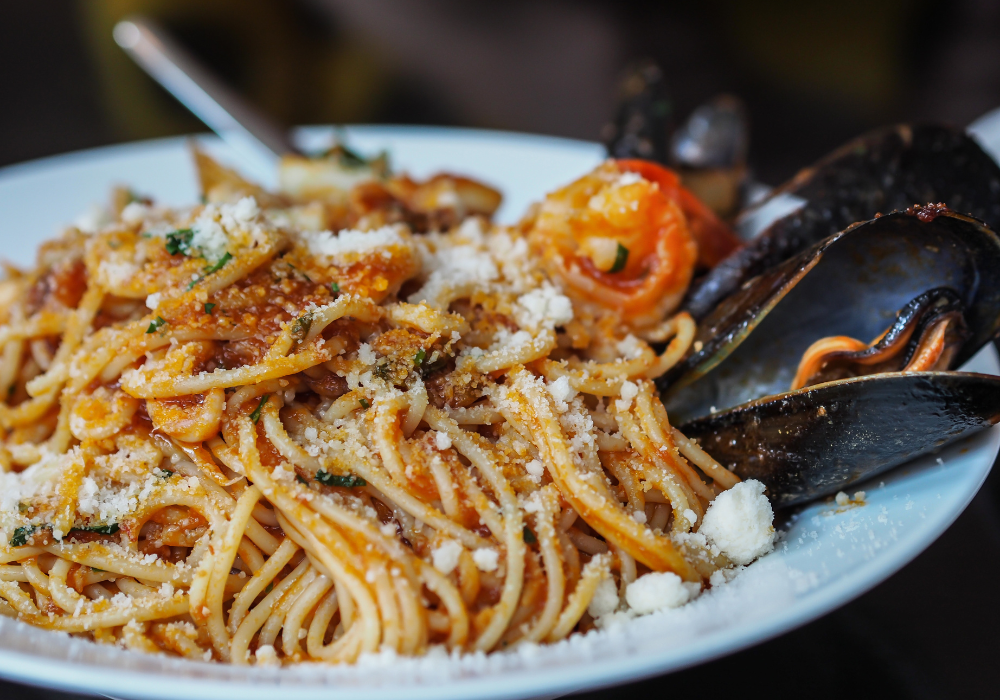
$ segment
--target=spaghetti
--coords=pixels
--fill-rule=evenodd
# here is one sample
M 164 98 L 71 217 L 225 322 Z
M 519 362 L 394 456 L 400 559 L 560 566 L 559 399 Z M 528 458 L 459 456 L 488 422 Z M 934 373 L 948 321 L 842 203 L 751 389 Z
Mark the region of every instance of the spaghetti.
M 0 287 L 0 464 L 2 468 L 0 614 L 135 650 L 234 663 L 315 661 L 348 662 L 380 649 L 418 655 L 433 645 L 485 652 L 523 643 L 555 641 L 592 627 L 603 612 L 624 609 L 626 587 L 650 572 L 673 572 L 693 595 L 734 561 L 697 530 L 714 498 L 739 480 L 672 427 L 650 381 L 680 360 L 691 343 L 696 325 L 687 314 L 668 315 L 688 284 L 697 253 L 685 213 L 653 180 L 610 162 L 548 199 L 515 228 L 487 223 L 500 197 L 483 185 L 447 175 L 420 184 L 405 178 L 364 178 L 338 190 L 302 163 L 288 164 L 296 187 L 267 194 L 198 153 L 206 205 L 172 210 L 119 193 L 111 220 L 91 232 L 74 228 L 42 247 L 34 271 L 10 270 Z

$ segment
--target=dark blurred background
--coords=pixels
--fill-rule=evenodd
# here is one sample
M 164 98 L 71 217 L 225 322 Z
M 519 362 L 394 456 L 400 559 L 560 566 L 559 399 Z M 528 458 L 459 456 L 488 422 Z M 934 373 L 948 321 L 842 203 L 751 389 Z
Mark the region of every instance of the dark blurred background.
M 153 16 L 258 107 L 285 123 L 419 123 L 517 130 L 596 140 L 614 111 L 617 82 L 630 62 L 651 56 L 663 67 L 678 118 L 721 91 L 743 98 L 751 118 L 750 162 L 759 181 L 776 184 L 854 135 L 877 125 L 906 120 L 934 120 L 963 125 L 1000 104 L 1000 3 L 993 0 L 841 0 L 834 2 L 712 0 L 682 3 L 593 0 L 154 0 L 6 0 L 0 8 L 0 165 L 87 147 L 206 129 L 138 70 L 110 40 L 115 21 L 134 11 Z M 1000 687 L 1000 610 L 994 592 L 1000 573 L 1000 477 L 992 477 L 968 510 L 938 542 L 898 574 L 860 599 L 806 627 L 742 653 L 675 674 L 585 696 L 589 698 L 700 697 L 760 691 L 774 698 L 841 698 L 847 695 L 911 698 L 997 697 Z M 0 682 L 0 698 L 68 697 Z

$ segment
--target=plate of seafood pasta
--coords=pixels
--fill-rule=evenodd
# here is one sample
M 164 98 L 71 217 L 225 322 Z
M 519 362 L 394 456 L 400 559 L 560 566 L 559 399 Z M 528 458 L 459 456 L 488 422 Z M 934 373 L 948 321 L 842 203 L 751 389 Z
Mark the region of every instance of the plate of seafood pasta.
M 1000 171 L 991 154 L 1000 141 L 985 123 L 966 131 L 931 125 L 896 125 L 865 134 L 808 168 L 738 216 L 719 209 L 680 172 L 598 144 L 500 132 L 408 127 L 303 128 L 295 134 L 304 153 L 263 172 L 214 138 L 166 139 L 76 153 L 0 169 L 1 240 L 6 264 L 0 297 L 0 677 L 54 689 L 127 698 L 217 697 L 458 698 L 551 697 L 669 672 L 745 648 L 815 619 L 878 584 L 918 555 L 953 523 L 981 486 L 1000 449 L 1000 362 L 992 341 L 1000 327 Z M 739 236 L 753 218 L 755 237 Z

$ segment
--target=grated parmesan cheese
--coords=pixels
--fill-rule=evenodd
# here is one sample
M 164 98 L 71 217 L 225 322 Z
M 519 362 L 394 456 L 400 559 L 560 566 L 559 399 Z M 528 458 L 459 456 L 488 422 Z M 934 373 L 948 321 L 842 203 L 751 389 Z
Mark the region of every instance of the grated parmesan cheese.
M 613 580 L 609 577 L 605 577 L 598 584 L 590 603 L 588 607 L 588 613 L 595 619 L 603 617 L 616 611 L 620 603 L 618 589 Z
M 213 262 L 222 258 L 228 250 L 229 239 L 224 229 L 214 218 L 216 211 L 214 207 L 207 207 L 191 225 L 192 235 L 190 246 L 206 259 Z
M 771 551 L 775 535 L 773 524 L 773 513 L 770 503 L 764 494 L 765 485 L 755 480 L 747 480 L 718 495 L 705 513 L 699 532 L 710 540 L 736 564 L 747 565 L 757 558 Z
M 547 383 L 546 388 L 553 399 L 558 412 L 563 413 L 569 409 L 568 403 L 576 397 L 578 392 L 570 385 L 568 377 L 562 376 L 551 382 Z
M 365 231 L 350 229 L 344 229 L 335 235 L 330 231 L 308 232 L 302 232 L 301 236 L 305 241 L 309 251 L 315 255 L 330 256 L 340 256 L 350 254 L 360 254 L 394 245 L 407 245 L 406 241 L 402 237 L 398 228 L 394 226 L 386 226 L 370 231 Z
M 499 552 L 493 548 L 481 547 L 472 552 L 472 558 L 476 566 L 480 571 L 489 572 L 495 571 L 498 566 L 499 556 Z
M 687 603 L 691 596 L 692 591 L 679 576 L 671 572 L 650 572 L 640 577 L 626 588 L 625 597 L 630 609 L 640 615 L 677 607 Z
M 437 448 L 442 451 L 449 449 L 452 445 L 452 441 L 449 435 L 445 432 L 437 431 L 435 434 L 435 444 Z
M 515 310 L 515 316 L 518 324 L 529 331 L 536 332 L 542 329 L 553 329 L 559 326 L 563 326 L 574 318 L 572 302 L 552 285 L 548 283 L 519 297 Z
M 450 574 L 458 566 L 459 558 L 463 550 L 462 546 L 459 542 L 452 540 L 444 540 L 439 546 L 433 549 L 431 553 L 433 566 L 441 573 L 445 575 Z

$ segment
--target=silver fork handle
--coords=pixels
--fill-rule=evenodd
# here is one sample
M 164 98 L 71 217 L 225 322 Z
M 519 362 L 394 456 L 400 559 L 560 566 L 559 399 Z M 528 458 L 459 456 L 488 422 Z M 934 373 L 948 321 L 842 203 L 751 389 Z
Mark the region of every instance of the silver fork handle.
M 269 162 L 273 166 L 282 155 L 297 152 L 284 130 L 271 122 L 208 71 L 201 63 L 172 39 L 168 33 L 146 17 L 132 16 L 118 23 L 114 29 L 114 40 L 140 67 L 237 151 Z

